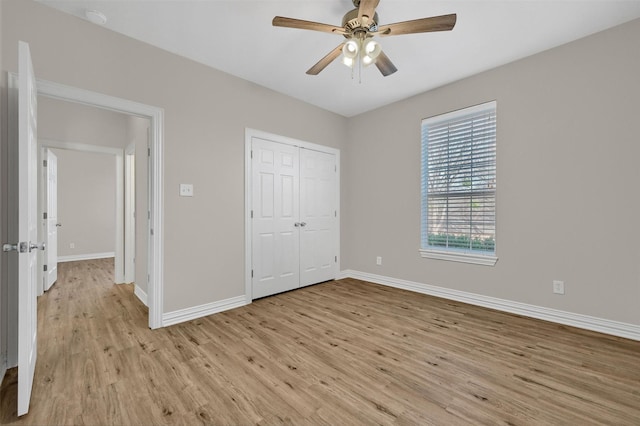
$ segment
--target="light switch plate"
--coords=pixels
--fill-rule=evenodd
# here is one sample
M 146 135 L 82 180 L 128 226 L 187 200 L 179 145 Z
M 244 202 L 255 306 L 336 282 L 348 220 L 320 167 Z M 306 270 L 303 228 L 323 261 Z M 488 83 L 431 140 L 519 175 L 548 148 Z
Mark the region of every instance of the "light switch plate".
M 565 294 L 565 290 L 564 281 L 557 280 L 553 280 L 553 293 L 558 294 L 564 295 Z
M 193 197 L 194 193 L 192 184 L 180 184 L 180 193 L 179 191 L 180 196 L 187 197 Z

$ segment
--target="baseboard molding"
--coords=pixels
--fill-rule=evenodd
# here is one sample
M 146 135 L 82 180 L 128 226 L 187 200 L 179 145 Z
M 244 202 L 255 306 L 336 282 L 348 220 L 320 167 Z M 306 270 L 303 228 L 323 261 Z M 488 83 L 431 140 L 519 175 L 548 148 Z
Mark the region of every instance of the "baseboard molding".
M 247 305 L 247 302 L 244 295 L 210 303 L 201 305 L 185 309 L 170 312 L 162 314 L 162 326 L 168 326 L 192 320 L 217 313 Z
M 0 385 L 2 384 L 7 370 L 7 365 L 6 361 L 3 360 L 3 361 L 0 366 Z
M 620 322 L 533 305 L 486 296 L 414 282 L 373 274 L 351 270 L 345 270 L 340 272 L 337 279 L 346 278 L 352 278 L 447 299 L 484 307 L 570 326 L 640 341 L 640 326 L 632 324 Z
M 82 254 L 76 255 L 58 256 L 58 263 L 74 261 L 93 260 L 95 259 L 112 258 L 116 257 L 114 252 L 107 252 L 105 253 L 100 253 Z
M 147 301 L 147 293 L 138 286 L 136 284 L 134 287 L 134 293 L 141 302 L 146 306 L 148 306 Z

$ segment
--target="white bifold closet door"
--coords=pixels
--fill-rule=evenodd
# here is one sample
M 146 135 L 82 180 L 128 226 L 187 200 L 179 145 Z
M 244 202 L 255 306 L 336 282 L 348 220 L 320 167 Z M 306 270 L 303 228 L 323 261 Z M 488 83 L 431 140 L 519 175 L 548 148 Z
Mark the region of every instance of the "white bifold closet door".
M 258 298 L 333 279 L 336 274 L 336 257 L 335 240 L 337 231 L 336 190 L 336 158 L 334 154 L 294 146 L 258 138 L 252 139 L 252 298 Z

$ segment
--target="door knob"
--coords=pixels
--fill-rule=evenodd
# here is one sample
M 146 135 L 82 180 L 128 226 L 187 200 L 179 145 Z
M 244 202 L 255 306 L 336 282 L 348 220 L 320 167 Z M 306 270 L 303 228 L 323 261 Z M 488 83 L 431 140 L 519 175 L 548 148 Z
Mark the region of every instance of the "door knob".
M 62 227 L 62 224 L 60 223 L 56 223 L 56 225 L 54 226 L 58 227 Z
M 4 252 L 16 251 L 20 253 L 25 253 L 30 250 L 28 248 L 28 244 L 25 242 L 19 242 L 21 243 L 13 244 L 4 243 L 2 247 L 3 251 Z
M 300 225 L 299 221 L 298 223 L 297 221 L 295 224 L 294 222 L 294 227 L 299 227 Z
M 301 222 L 300 225 L 302 227 L 306 226 L 308 224 L 305 222 Z
M 30 243 L 29 246 L 29 252 L 30 252 L 35 249 L 44 250 L 45 250 L 45 243 L 43 242 L 39 244 L 34 243 Z
M 2 249 L 3 247 L 3 252 L 17 251 L 18 249 L 18 244 L 12 244 L 4 243 Z

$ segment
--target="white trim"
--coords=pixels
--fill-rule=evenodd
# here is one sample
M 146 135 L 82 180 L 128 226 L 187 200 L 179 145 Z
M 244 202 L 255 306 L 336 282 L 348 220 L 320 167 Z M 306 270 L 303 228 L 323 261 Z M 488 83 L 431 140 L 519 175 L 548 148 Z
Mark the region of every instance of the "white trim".
M 1 355 L 2 359 L 0 365 L 0 384 L 3 383 L 4 378 L 7 370 L 7 365 L 6 360 L 4 355 Z
M 252 189 L 251 184 L 252 180 L 251 145 L 252 133 L 248 127 L 245 131 L 245 180 L 245 210 L 244 214 L 245 220 L 245 246 L 245 303 L 249 305 L 252 301 L 252 234 L 251 213 L 252 205 L 251 201 L 252 197 Z
M 345 270 L 340 273 L 340 278 L 352 278 L 429 295 L 511 313 L 584 329 L 640 341 L 640 325 L 631 324 L 585 315 L 533 305 L 486 296 L 409 281 L 362 272 L 351 270 Z
M 87 152 L 99 154 L 104 154 L 118 156 L 118 155 L 123 156 L 123 149 L 111 147 L 64 141 L 43 138 L 39 138 L 38 141 L 42 147 Z
M 131 143 L 124 149 L 124 204 L 123 208 L 124 222 L 124 254 L 123 258 L 124 272 L 124 282 L 130 283 L 135 281 L 135 219 L 134 215 L 135 207 L 135 144 Z
M 125 283 L 126 281 L 124 275 L 124 164 L 123 151 L 115 157 L 116 189 L 115 214 L 115 224 L 116 228 L 115 243 L 114 280 L 115 284 Z
M 254 137 L 261 138 L 285 144 L 335 155 L 336 163 L 336 186 L 335 191 L 336 221 L 336 235 L 334 243 L 334 248 L 337 260 L 335 266 L 336 276 L 340 273 L 341 258 L 340 245 L 340 238 L 341 232 L 340 221 L 341 217 L 340 202 L 341 175 L 340 158 L 340 150 L 335 148 L 303 141 L 250 128 L 246 128 L 245 131 L 245 295 L 246 305 L 252 302 L 252 229 L 251 214 L 252 186 L 251 154 L 252 140 Z
M 136 295 L 139 300 L 146 306 L 148 306 L 147 301 L 147 293 L 138 286 L 136 284 L 134 287 L 134 295 Z
M 453 120 L 457 118 L 484 112 L 488 110 L 497 110 L 497 100 L 492 100 L 479 104 L 468 107 L 464 107 L 459 109 L 443 113 L 425 118 L 422 120 L 422 124 L 426 124 L 428 125 L 434 122 L 438 122 L 448 120 Z
M 113 258 L 116 256 L 115 252 L 103 252 L 105 253 L 100 253 L 80 254 L 74 255 L 58 256 L 58 263 L 76 261 L 93 260 L 98 259 Z
M 188 308 L 170 312 L 163 314 L 163 325 L 168 326 L 188 321 L 222 312 L 228 310 L 244 306 L 248 304 L 244 295 L 235 297 L 215 302 L 205 304 Z
M 419 249 L 421 257 L 440 260 L 451 261 L 466 263 L 489 266 L 494 266 L 498 259 L 496 256 L 488 255 L 484 255 L 468 252 L 447 251 L 443 250 L 441 251 L 435 250 Z
M 44 270 L 44 266 L 47 261 L 47 256 L 49 248 L 46 232 L 46 221 L 43 214 L 46 208 L 46 201 L 45 190 L 48 184 L 48 174 L 43 165 L 43 161 L 47 154 L 46 148 L 40 145 L 40 141 L 38 139 L 37 148 L 37 163 L 38 185 L 37 189 L 38 207 L 37 220 L 38 218 L 38 240 L 45 242 L 46 249 L 38 253 L 38 262 L 36 283 L 37 292 L 37 296 L 43 295 L 46 281 Z
M 164 278 L 163 272 L 164 256 L 164 213 L 163 209 L 164 191 L 164 109 L 124 99 L 43 80 L 37 79 L 38 95 L 81 104 L 150 119 L 150 137 L 151 141 L 150 154 L 149 181 L 150 188 L 149 193 L 151 200 L 149 207 L 150 214 L 148 244 L 149 251 L 148 258 L 149 325 L 153 329 L 162 327 Z

